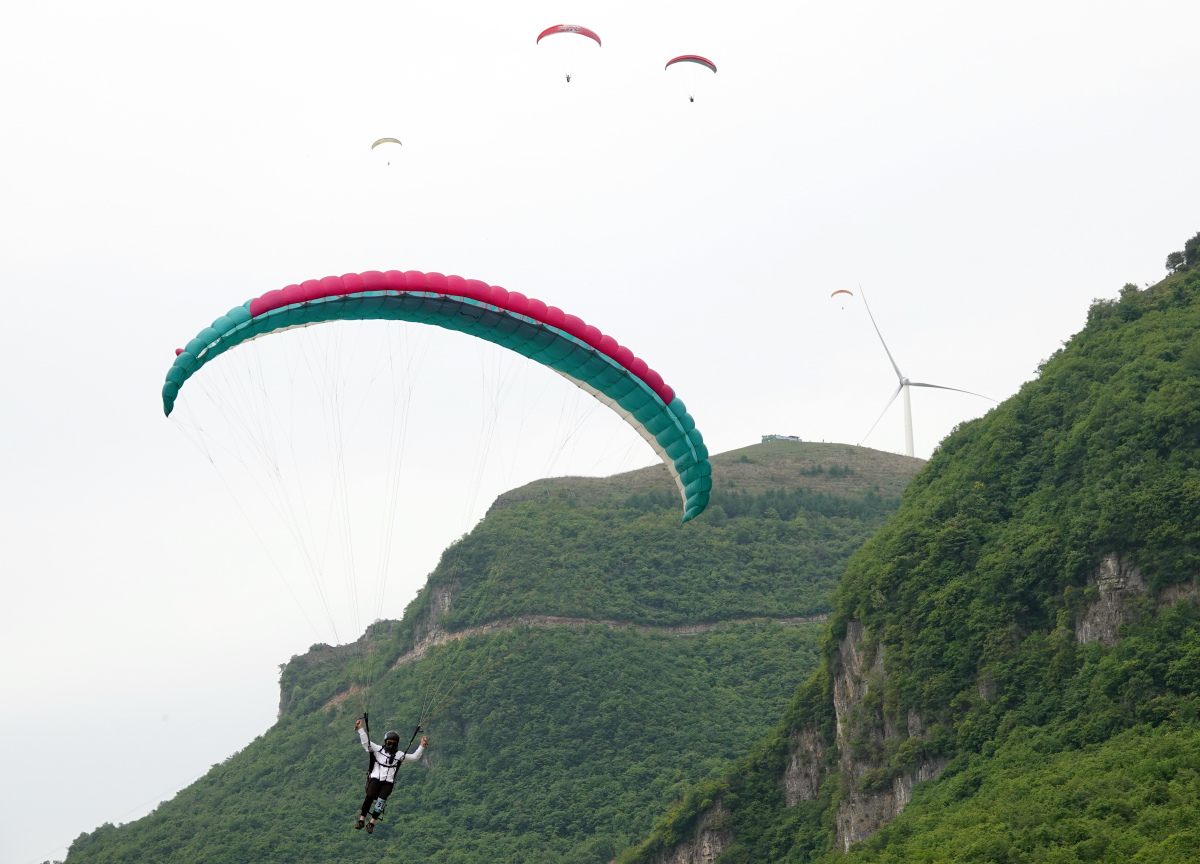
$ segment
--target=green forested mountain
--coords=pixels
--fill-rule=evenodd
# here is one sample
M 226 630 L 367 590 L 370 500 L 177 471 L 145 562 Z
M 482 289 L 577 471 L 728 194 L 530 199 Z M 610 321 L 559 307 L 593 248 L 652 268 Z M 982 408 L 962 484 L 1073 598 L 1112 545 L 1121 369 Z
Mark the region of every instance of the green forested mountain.
M 793 699 L 780 724 L 722 777 L 691 787 L 622 862 L 647 862 L 703 844 L 723 862 L 902 861 L 953 862 L 1200 861 L 1200 607 L 1200 272 L 1184 271 L 1143 292 L 1128 284 L 1117 299 L 1093 304 L 1085 328 L 1041 366 L 1038 377 L 987 416 L 956 429 L 909 487 L 897 513 L 852 559 L 837 590 L 818 668 Z
M 400 622 L 380 622 L 353 646 L 315 646 L 282 671 L 280 720 L 270 730 L 143 820 L 82 835 L 71 847 L 68 862 L 455 862 L 604 862 L 649 830 L 656 815 L 692 783 L 717 774 L 767 731 L 816 662 L 821 622 L 848 557 L 892 514 L 919 461 L 842 445 L 776 442 L 714 457 L 714 501 L 704 516 L 681 526 L 677 495 L 661 466 L 602 480 L 569 478 L 542 481 L 501 496 L 482 523 L 450 548 Z M 350 829 L 362 796 L 364 756 L 353 731 L 354 717 L 368 704 L 376 739 L 389 727 L 410 731 L 421 719 L 432 741 L 425 760 L 402 769 L 383 824 L 372 837 Z

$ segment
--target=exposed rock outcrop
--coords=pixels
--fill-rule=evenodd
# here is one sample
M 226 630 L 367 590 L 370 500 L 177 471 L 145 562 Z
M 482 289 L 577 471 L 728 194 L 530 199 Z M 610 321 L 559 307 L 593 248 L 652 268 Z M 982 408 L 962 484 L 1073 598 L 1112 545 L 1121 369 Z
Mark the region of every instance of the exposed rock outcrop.
M 861 622 L 850 622 L 839 646 L 833 698 L 837 724 L 837 764 L 843 795 L 836 814 L 836 845 L 843 850 L 877 832 L 904 809 L 911 800 L 915 784 L 938 777 L 947 765 L 946 757 L 926 757 L 905 771 L 892 771 L 888 761 L 889 743 L 902 739 L 928 737 L 920 714 L 912 710 L 899 722 L 882 711 L 882 692 L 887 680 L 883 646 L 870 641 Z M 827 769 L 828 744 L 814 726 L 790 735 L 787 763 L 779 783 L 787 808 L 816 798 Z M 696 837 L 654 860 L 656 864 L 697 864 L 711 861 L 734 841 L 730 832 L 722 827 L 725 809 L 718 803 L 702 815 Z
M 791 807 L 816 797 L 822 778 L 827 749 L 824 739 L 814 727 L 801 732 L 792 732 L 789 743 L 789 760 L 781 782 L 784 791 L 785 805 Z
M 924 758 L 913 768 L 897 773 L 890 769 L 887 756 L 889 741 L 903 737 L 914 738 L 926 736 L 922 720 L 918 712 L 910 711 L 905 719 L 903 734 L 897 728 L 896 720 L 882 711 L 882 693 L 886 680 L 883 645 L 870 643 L 862 623 L 848 622 L 846 635 L 839 647 L 839 668 L 834 679 L 834 705 L 837 721 L 837 740 L 843 797 L 836 814 L 837 835 L 836 845 L 843 850 L 875 833 L 903 810 L 911 799 L 914 784 L 937 778 L 945 767 L 946 758 Z M 875 700 L 867 700 L 872 692 L 879 694 Z
M 681 844 L 655 858 L 653 864 L 712 864 L 732 843 L 732 835 L 724 825 L 729 812 L 718 801 L 700 817 L 695 837 L 690 841 Z
M 1119 639 L 1118 630 L 1121 624 L 1131 621 L 1135 614 L 1134 601 L 1147 593 L 1148 588 L 1138 567 L 1119 553 L 1113 552 L 1103 559 L 1095 572 L 1088 580 L 1089 587 L 1096 586 L 1100 595 L 1085 608 L 1076 624 L 1075 635 L 1080 644 L 1098 641 L 1105 646 L 1113 646 Z
M 1140 569 L 1132 560 L 1117 551 L 1106 556 L 1088 580 L 1088 587 L 1097 589 L 1099 595 L 1086 606 L 1076 622 L 1075 635 L 1079 644 L 1099 642 L 1108 648 L 1120 641 L 1119 626 L 1135 619 L 1139 605 L 1138 601 L 1149 594 L 1149 587 Z M 1168 585 L 1159 591 L 1154 601 L 1155 612 L 1182 600 L 1200 595 L 1200 585 L 1194 580 Z
M 945 756 L 925 756 L 903 771 L 891 769 L 888 756 L 902 739 L 925 739 L 930 737 L 920 713 L 911 710 L 904 717 L 893 717 L 884 711 L 882 697 L 887 681 L 884 645 L 871 639 L 863 624 L 851 621 L 837 649 L 833 682 L 838 772 L 842 793 L 836 815 L 836 847 L 843 851 L 878 832 L 910 803 L 917 783 L 938 778 L 948 764 Z M 1076 640 L 1113 645 L 1119 640 L 1118 628 L 1138 614 L 1140 599 L 1149 597 L 1149 586 L 1137 565 L 1117 552 L 1106 556 L 1088 583 L 1098 589 L 1098 596 L 1084 609 L 1076 623 Z M 815 798 L 828 770 L 829 745 L 815 727 L 791 732 L 787 760 L 779 785 L 788 808 Z M 724 826 L 724 809 L 719 802 L 703 814 L 695 838 L 655 858 L 654 864 L 709 864 L 734 842 L 733 834 Z M 1194 579 L 1162 588 L 1151 602 L 1156 611 L 1188 598 L 1200 597 L 1200 581 Z M 996 685 L 986 671 L 977 680 L 978 697 L 987 702 L 994 698 Z
M 277 719 L 282 718 L 292 705 L 293 700 L 302 689 L 288 681 L 294 673 L 301 669 L 308 668 L 332 661 L 343 663 L 374 652 L 378 646 L 392 636 L 399 621 L 380 618 L 368 626 L 360 638 L 354 642 L 336 646 L 320 643 L 312 645 L 305 654 L 293 656 L 288 663 L 280 665 L 280 697 Z M 329 708 L 362 691 L 356 686 L 352 685 L 349 690 L 336 695 L 324 707 Z
M 445 643 L 455 638 L 457 634 L 446 631 L 439 622 L 451 608 L 453 599 L 453 589 L 448 586 L 434 586 L 431 593 L 429 614 L 416 626 L 414 647 L 397 661 L 396 665 L 419 659 L 431 647 Z
M 348 699 L 364 692 L 367 688 L 353 682 L 348 688 L 336 695 L 325 703 L 322 707 L 324 711 L 341 705 Z

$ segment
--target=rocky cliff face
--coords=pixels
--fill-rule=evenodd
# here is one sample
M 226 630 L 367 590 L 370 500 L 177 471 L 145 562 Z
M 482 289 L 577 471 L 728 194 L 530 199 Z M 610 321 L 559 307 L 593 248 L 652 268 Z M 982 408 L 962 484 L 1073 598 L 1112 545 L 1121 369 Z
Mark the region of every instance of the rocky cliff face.
M 731 844 L 733 839 L 731 833 L 723 826 L 728 814 L 722 803 L 718 802 L 702 815 L 698 823 L 695 837 L 691 840 L 673 848 L 654 859 L 654 864 L 712 864 Z
M 296 694 L 303 688 L 296 685 L 296 674 L 302 675 L 304 670 L 330 662 L 344 663 L 373 651 L 377 646 L 390 638 L 401 622 L 381 618 L 368 626 L 362 636 L 356 642 L 336 646 L 320 643 L 312 645 L 306 654 L 293 656 L 287 663 L 280 665 L 280 696 L 277 719 L 282 718 L 292 705 Z M 348 689 L 337 695 L 323 707 L 331 707 L 360 692 L 362 688 L 353 683 Z
M 853 844 L 873 835 L 906 808 L 916 783 L 937 778 L 947 765 L 945 757 L 926 757 L 908 770 L 897 772 L 890 768 L 887 756 L 895 747 L 889 745 L 904 738 L 923 738 L 927 734 L 920 714 L 911 710 L 905 718 L 892 718 L 883 711 L 882 694 L 887 682 L 884 645 L 874 642 L 861 622 L 849 622 L 837 652 L 833 702 L 837 721 L 836 748 L 841 797 L 836 814 L 836 846 L 845 852 Z M 1195 580 L 1166 587 L 1151 601 L 1149 587 L 1139 568 L 1127 557 L 1112 552 L 1101 563 L 1087 584 L 1097 590 L 1097 597 L 1085 608 L 1076 624 L 1076 639 L 1081 643 L 1098 641 L 1109 647 L 1119 641 L 1119 626 L 1134 619 L 1140 603 L 1153 603 L 1157 610 L 1200 593 L 1200 586 Z M 789 746 L 789 759 L 780 783 L 787 807 L 815 798 L 826 770 L 828 746 L 815 728 L 792 733 Z M 985 677 L 978 682 L 981 699 L 992 698 L 993 683 Z
M 843 795 L 836 814 L 837 836 L 835 844 L 845 852 L 854 843 L 871 836 L 902 811 L 911 799 L 914 784 L 935 778 L 945 769 L 945 758 L 924 758 L 913 768 L 897 773 L 890 768 L 887 755 L 889 742 L 902 738 L 924 737 L 925 732 L 920 714 L 909 711 L 903 730 L 898 729 L 895 720 L 882 712 L 882 694 L 887 678 L 882 644 L 870 642 L 862 623 L 850 622 L 839 648 L 839 668 L 834 679 L 834 704 L 837 720 L 838 767 Z
M 1087 605 L 1076 622 L 1075 635 L 1079 643 L 1099 642 L 1107 647 L 1114 645 L 1120 640 L 1119 627 L 1135 619 L 1140 602 L 1153 602 L 1153 609 L 1160 610 L 1183 599 L 1197 595 L 1200 588 L 1195 580 L 1170 585 L 1162 589 L 1153 601 L 1148 600 L 1149 587 L 1137 565 L 1125 555 L 1114 552 L 1106 556 L 1088 580 L 1088 587 L 1097 589 L 1098 596 Z
M 1138 567 L 1117 552 L 1106 556 L 1088 582 L 1089 587 L 1098 587 L 1099 596 L 1088 605 L 1077 622 L 1075 632 L 1077 641 L 1081 643 L 1100 642 L 1107 647 L 1115 644 L 1119 640 L 1118 627 L 1134 617 L 1134 601 L 1147 593 L 1148 588 Z
M 837 771 L 842 796 L 836 814 L 836 846 L 843 851 L 880 830 L 910 802 L 915 784 L 938 777 L 947 765 L 945 757 L 924 758 L 916 765 L 898 772 L 889 765 L 890 745 L 904 738 L 925 738 L 926 731 L 919 713 L 910 711 L 901 726 L 882 711 L 882 695 L 887 679 L 883 646 L 873 642 L 860 622 L 850 622 L 836 658 L 833 701 L 836 718 L 836 742 L 829 742 L 812 726 L 790 734 L 787 761 L 778 785 L 788 808 L 815 798 L 828 771 Z M 703 814 L 694 838 L 654 860 L 654 864 L 707 864 L 709 853 L 719 854 L 735 840 L 730 831 L 716 827 L 723 823 L 724 808 L 718 803 Z M 830 743 L 836 743 L 836 762 L 830 762 Z
M 802 802 L 815 798 L 820 787 L 825 769 L 825 761 L 828 748 L 823 738 L 816 729 L 810 728 L 800 732 L 792 732 L 789 743 L 789 760 L 781 781 L 786 807 L 792 807 Z
M 436 586 L 432 588 L 428 616 L 417 624 L 415 632 L 414 647 L 397 661 L 397 665 L 420 659 L 430 647 L 444 644 L 454 637 L 439 623 L 452 606 L 453 590 L 447 586 Z

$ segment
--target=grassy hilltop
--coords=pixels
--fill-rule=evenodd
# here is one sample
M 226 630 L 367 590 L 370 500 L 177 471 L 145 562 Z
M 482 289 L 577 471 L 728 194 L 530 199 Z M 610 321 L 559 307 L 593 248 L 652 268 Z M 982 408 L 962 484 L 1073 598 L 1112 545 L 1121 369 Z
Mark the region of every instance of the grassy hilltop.
M 749 447 L 713 458 L 716 489 L 707 514 L 681 526 L 678 497 L 663 468 L 645 469 L 605 479 L 562 478 L 535 483 L 501 496 L 482 523 L 450 548 L 400 622 L 380 622 L 355 646 L 317 646 L 290 661 L 281 676 L 281 718 L 268 732 L 141 821 L 84 834 L 71 846 L 67 862 L 373 862 L 604 862 L 649 830 L 657 813 L 691 784 L 720 771 L 765 733 L 817 661 L 820 621 L 825 613 L 846 561 L 898 506 L 900 493 L 922 462 L 844 445 L 779 443 Z M 373 838 L 349 829 L 361 798 L 364 757 L 351 728 L 367 697 L 376 738 L 389 726 L 408 732 L 422 718 L 433 742 L 424 764 L 403 768 L 385 820 Z
M 819 668 L 797 694 L 778 726 L 722 778 L 693 787 L 622 862 L 648 862 L 700 836 L 716 839 L 724 850 L 720 862 L 957 862 L 1200 861 L 1200 606 L 1200 272 L 1193 268 L 1142 292 L 1128 284 L 1117 300 L 1095 302 L 1083 330 L 1041 366 L 1038 377 L 998 408 L 952 433 L 906 492 L 898 512 L 853 557 L 837 590 Z

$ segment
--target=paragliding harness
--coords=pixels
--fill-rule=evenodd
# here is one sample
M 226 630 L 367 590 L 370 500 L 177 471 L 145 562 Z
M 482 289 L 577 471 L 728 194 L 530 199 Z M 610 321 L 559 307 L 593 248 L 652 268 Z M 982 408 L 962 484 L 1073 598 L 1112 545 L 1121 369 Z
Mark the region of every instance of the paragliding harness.
M 366 784 L 365 789 L 369 789 L 372 772 L 376 765 L 381 765 L 385 768 L 393 768 L 397 769 L 404 764 L 404 759 L 398 752 L 397 756 L 401 760 L 394 765 L 392 763 L 394 757 L 385 756 L 385 761 L 381 762 L 375 752 L 369 749 L 370 735 L 368 713 L 363 712 L 363 724 L 368 740 L 368 758 Z M 369 812 L 374 820 L 381 819 L 386 808 L 386 798 L 377 797 L 371 807 Z M 415 737 L 421 732 L 421 726 L 418 724 L 414 731 L 410 741 L 403 752 L 405 756 Z

